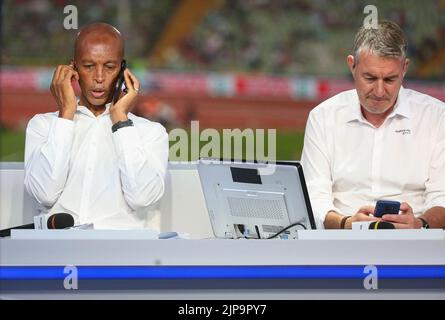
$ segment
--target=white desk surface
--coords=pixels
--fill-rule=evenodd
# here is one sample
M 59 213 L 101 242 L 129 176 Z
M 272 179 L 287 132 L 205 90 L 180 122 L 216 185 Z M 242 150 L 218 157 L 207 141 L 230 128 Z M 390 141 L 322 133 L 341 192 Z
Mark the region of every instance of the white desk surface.
M 0 265 L 4 266 L 21 265 L 43 266 L 72 264 L 77 265 L 232 265 L 367 265 L 371 264 L 386 265 L 445 265 L 445 240 L 247 240 L 243 239 L 233 240 L 213 239 L 191 240 L 175 239 L 157 240 L 24 240 L 0 239 Z
M 24 240 L 0 239 L 0 267 L 5 268 L 16 266 L 102 266 L 106 268 L 113 266 L 304 266 L 363 266 L 367 265 L 386 266 L 436 266 L 443 269 L 445 265 L 445 240 L 240 240 L 218 240 L 214 239 L 192 240 L 172 239 L 166 240 Z M 200 282 L 196 289 L 192 281 L 187 285 L 180 281 L 170 279 L 166 286 L 152 286 L 147 281 L 145 287 L 134 290 L 130 288 L 119 290 L 115 287 L 109 290 L 103 288 L 71 291 L 34 289 L 30 290 L 5 290 L 2 294 L 2 298 L 10 299 L 23 298 L 51 299 L 55 298 L 66 299 L 250 299 L 435 299 L 445 299 L 445 277 L 441 276 L 436 285 L 433 279 L 429 279 L 431 287 L 416 290 L 415 285 L 409 284 L 407 289 L 396 287 L 385 290 L 370 291 L 351 286 L 352 280 L 344 288 L 337 278 L 331 281 L 335 288 L 326 289 L 320 281 L 313 288 L 307 281 L 302 285 L 293 279 L 295 287 L 286 285 L 286 278 L 275 281 L 266 280 L 264 286 L 246 282 L 246 289 L 229 280 L 226 288 L 219 282 Z

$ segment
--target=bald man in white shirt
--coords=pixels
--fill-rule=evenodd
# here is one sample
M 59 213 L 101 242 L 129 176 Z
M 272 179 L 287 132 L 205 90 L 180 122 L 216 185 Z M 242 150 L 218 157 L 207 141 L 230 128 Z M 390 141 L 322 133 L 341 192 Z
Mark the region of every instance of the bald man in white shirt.
M 394 22 L 380 21 L 377 29 L 361 28 L 355 37 L 354 54 L 347 57 L 347 63 L 354 79 L 356 89 L 341 93 L 325 101 L 311 111 L 306 126 L 302 161 L 312 205 L 318 226 L 330 229 L 351 228 L 352 222 L 381 220 L 393 223 L 396 228 L 445 228 L 445 104 L 436 99 L 401 86 L 409 64 L 406 54 L 406 41 L 402 31 Z M 380 219 L 373 216 L 375 203 L 379 199 L 401 201 L 400 215 L 386 214 Z
M 70 65 L 60 65 L 55 70 L 51 86 L 51 90 L 60 111 L 37 115 L 30 120 L 26 132 L 25 161 L 25 186 L 28 192 L 40 205 L 41 213 L 55 213 L 64 212 L 74 215 L 76 224 L 93 223 L 96 229 L 140 229 L 146 227 L 146 209 L 161 197 L 164 191 L 164 181 L 168 159 L 168 136 L 164 128 L 159 124 L 136 116 L 129 112 L 136 102 L 140 85 L 138 79 L 126 68 L 123 73 L 127 90 L 115 103 L 111 103 L 118 76 L 121 70 L 124 57 L 124 44 L 121 34 L 113 26 L 103 23 L 95 23 L 82 29 L 76 39 L 73 59 Z M 78 80 L 81 91 L 80 100 L 76 98 L 72 85 L 73 80 Z

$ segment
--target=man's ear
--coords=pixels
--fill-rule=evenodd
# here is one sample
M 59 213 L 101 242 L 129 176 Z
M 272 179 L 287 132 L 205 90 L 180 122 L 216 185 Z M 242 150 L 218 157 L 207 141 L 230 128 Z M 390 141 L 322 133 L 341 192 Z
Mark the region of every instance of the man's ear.
M 406 72 L 407 74 L 409 63 L 410 65 L 410 59 L 405 59 L 403 69 L 403 76 L 405 76 Z
M 355 72 L 356 62 L 353 55 L 348 55 L 347 58 L 347 63 L 351 73 L 352 73 L 353 77 L 355 77 Z

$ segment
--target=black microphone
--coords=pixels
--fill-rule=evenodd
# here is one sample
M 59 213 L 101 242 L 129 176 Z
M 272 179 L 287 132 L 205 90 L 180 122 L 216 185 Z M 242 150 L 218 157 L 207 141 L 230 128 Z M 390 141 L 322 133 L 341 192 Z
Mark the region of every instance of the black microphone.
M 65 228 L 74 226 L 74 220 L 73 216 L 67 213 L 57 213 L 50 216 L 47 221 L 47 229 L 65 229 Z
M 369 224 L 369 229 L 395 229 L 395 225 L 389 222 L 381 221 L 375 221 Z
M 11 233 L 11 230 L 16 229 L 63 229 L 74 226 L 74 220 L 73 216 L 67 213 L 57 213 L 50 215 L 46 220 L 46 224 L 42 223 L 47 215 L 40 215 L 35 217 L 34 220 L 40 222 L 36 227 L 35 223 L 18 226 L 6 229 L 0 230 L 0 237 L 9 237 Z

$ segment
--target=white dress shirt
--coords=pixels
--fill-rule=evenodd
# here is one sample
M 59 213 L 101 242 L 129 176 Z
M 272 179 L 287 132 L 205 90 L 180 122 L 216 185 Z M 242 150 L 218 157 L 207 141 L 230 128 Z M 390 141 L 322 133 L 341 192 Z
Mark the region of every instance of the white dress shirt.
M 146 227 L 146 210 L 148 206 L 159 199 L 164 191 L 164 181 L 168 159 L 168 136 L 163 126 L 159 124 L 129 113 L 127 117 L 133 121 L 134 126 L 120 128 L 113 134 L 111 130 L 112 124 L 109 111 L 109 104 L 105 111 L 97 117 L 85 106 L 78 106 L 73 121 L 59 118 L 57 112 L 36 115 L 29 121 L 26 132 L 25 161 L 25 186 L 29 194 L 35 198 L 40 205 L 42 213 L 54 213 L 65 212 L 73 215 L 76 224 L 91 223 L 98 229 L 140 229 Z
M 404 201 L 411 205 L 416 216 L 434 206 L 445 206 L 445 104 L 435 98 L 402 87 L 399 92 L 398 99 L 392 112 L 380 127 L 376 128 L 363 117 L 356 90 L 345 91 L 323 102 L 311 111 L 306 126 L 302 162 L 312 206 L 318 227 L 322 227 L 326 215 L 330 209 L 346 215 L 354 215 L 362 205 L 374 205 L 378 199 Z

